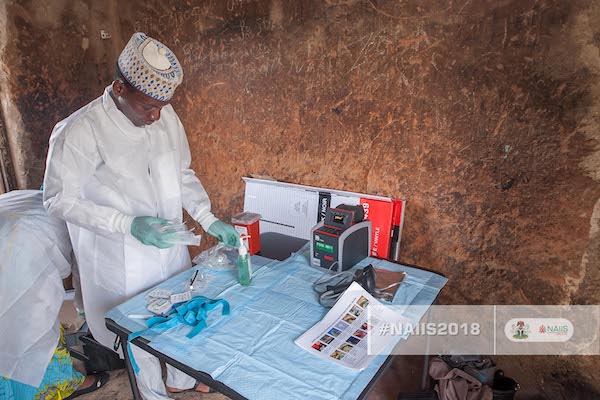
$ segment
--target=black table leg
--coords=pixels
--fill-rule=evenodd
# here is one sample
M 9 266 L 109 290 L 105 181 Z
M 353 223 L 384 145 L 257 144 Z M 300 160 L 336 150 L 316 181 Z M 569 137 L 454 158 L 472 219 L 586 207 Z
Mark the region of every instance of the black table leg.
M 135 372 L 133 368 L 129 354 L 127 350 L 128 337 L 119 335 L 123 351 L 125 363 L 128 375 L 134 400 L 142 400 L 137 384 L 136 379 Z
M 431 339 L 428 334 L 426 337 L 426 348 L 424 352 L 424 361 L 422 374 L 421 381 L 421 388 L 423 391 L 427 391 L 431 389 L 431 382 L 429 378 L 430 349 Z M 426 311 L 427 317 L 427 323 L 431 322 L 431 317 L 430 310 Z M 439 300 L 437 298 L 432 302 L 432 306 L 436 306 L 440 304 Z

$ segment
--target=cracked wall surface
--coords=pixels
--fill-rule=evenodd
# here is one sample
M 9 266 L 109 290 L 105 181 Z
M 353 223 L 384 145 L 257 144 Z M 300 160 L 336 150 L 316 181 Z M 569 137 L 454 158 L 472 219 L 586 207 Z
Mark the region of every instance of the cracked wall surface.
M 600 9 L 593 1 L 524 0 L 478 1 L 301 0 L 113 1 L 100 2 L 65 0 L 51 2 L 32 0 L 7 2 L 8 28 L 3 60 L 10 97 L 22 119 L 22 142 L 25 161 L 20 163 L 23 187 L 37 187 L 41 182 L 48 137 L 54 124 L 96 97 L 110 81 L 113 63 L 132 32 L 142 30 L 173 48 L 183 65 L 186 78 L 172 103 L 185 125 L 193 157 L 193 166 L 211 196 L 216 214 L 225 219 L 243 209 L 243 175 L 260 174 L 291 182 L 403 198 L 408 201 L 401 253 L 401 260 L 440 271 L 450 279 L 442 295 L 443 303 L 520 304 L 600 304 L 600 164 L 598 120 L 600 99 Z M 598 357 L 584 358 L 541 358 L 505 359 L 531 386 L 554 380 L 563 388 L 571 387 L 565 371 L 572 367 L 583 380 L 572 384 L 590 391 L 600 389 L 588 372 L 600 367 Z M 100 40 L 100 28 L 111 32 L 111 39 Z
M 27 173 L 23 161 L 26 157 L 25 153 L 28 146 L 27 141 L 19 139 L 23 136 L 22 125 L 19 110 L 15 107 L 8 84 L 8 67 L 3 60 L 4 51 L 8 41 L 7 29 L 9 22 L 6 3 L 0 2 L 0 170 L 0 176 L 2 180 L 2 184 L 0 188 L 0 193 L 19 187 L 26 187 L 27 183 L 24 175 Z M 12 165 L 19 162 L 18 175 Z

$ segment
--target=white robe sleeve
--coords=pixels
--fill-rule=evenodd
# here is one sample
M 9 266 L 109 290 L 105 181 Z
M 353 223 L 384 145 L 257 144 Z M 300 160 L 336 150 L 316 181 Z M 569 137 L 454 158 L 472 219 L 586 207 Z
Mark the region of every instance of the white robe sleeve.
M 49 214 L 53 216 L 92 231 L 129 234 L 132 221 L 134 217 L 126 215 L 111 207 L 103 206 L 82 198 L 81 191 L 82 187 L 94 173 L 101 160 L 90 124 L 83 119 L 73 122 L 62 122 L 56 125 L 51 136 L 44 180 L 44 205 Z
M 211 212 L 211 203 L 207 193 L 194 171 L 190 168 L 191 160 L 191 155 L 187 138 L 184 127 L 177 116 L 177 126 L 179 138 L 181 159 L 182 203 L 184 208 L 190 215 L 195 220 L 207 231 L 211 224 L 218 220 Z

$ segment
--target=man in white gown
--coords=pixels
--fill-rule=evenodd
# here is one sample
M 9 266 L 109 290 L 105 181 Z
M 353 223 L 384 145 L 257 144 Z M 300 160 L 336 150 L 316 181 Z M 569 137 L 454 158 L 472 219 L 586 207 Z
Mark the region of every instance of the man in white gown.
M 191 156 L 185 130 L 169 101 L 183 78 L 182 68 L 174 53 L 163 44 L 141 33 L 135 33 L 119 57 L 115 70 L 115 81 L 105 89 L 104 94 L 56 125 L 51 136 L 44 183 L 44 204 L 49 213 L 66 221 L 79 268 L 85 313 L 91 331 L 97 341 L 110 348 L 116 337 L 105 327 L 104 316 L 107 311 L 143 291 L 190 267 L 191 263 L 186 246 L 168 244 L 168 238 L 157 229 L 171 221 L 182 221 L 182 208 L 208 232 L 227 244 L 237 245 L 239 236 L 233 227 L 217 219 L 211 212 L 211 204 L 206 191 L 190 166 Z M 162 381 L 159 360 L 132 345 L 140 371 L 137 377 L 139 390 L 145 399 L 168 399 L 167 391 Z M 193 388 L 206 393 L 210 389 L 169 365 L 166 385 L 171 393 Z

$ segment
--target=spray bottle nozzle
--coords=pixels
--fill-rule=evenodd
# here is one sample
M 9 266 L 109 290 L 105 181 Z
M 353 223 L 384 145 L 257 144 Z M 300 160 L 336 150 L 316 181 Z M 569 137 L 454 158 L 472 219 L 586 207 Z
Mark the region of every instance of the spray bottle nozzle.
M 240 235 L 240 242 L 238 250 L 239 255 L 244 255 L 248 254 L 248 249 L 244 243 L 244 239 L 251 236 L 245 234 L 241 234 L 243 235 Z
M 239 254 L 242 254 L 242 249 L 241 251 L 242 247 L 244 249 L 244 253 L 243 254 L 247 254 L 248 250 L 246 247 L 246 245 L 244 243 L 245 240 L 251 237 L 251 235 L 245 234 L 245 233 L 240 235 L 240 241 L 239 250 Z

